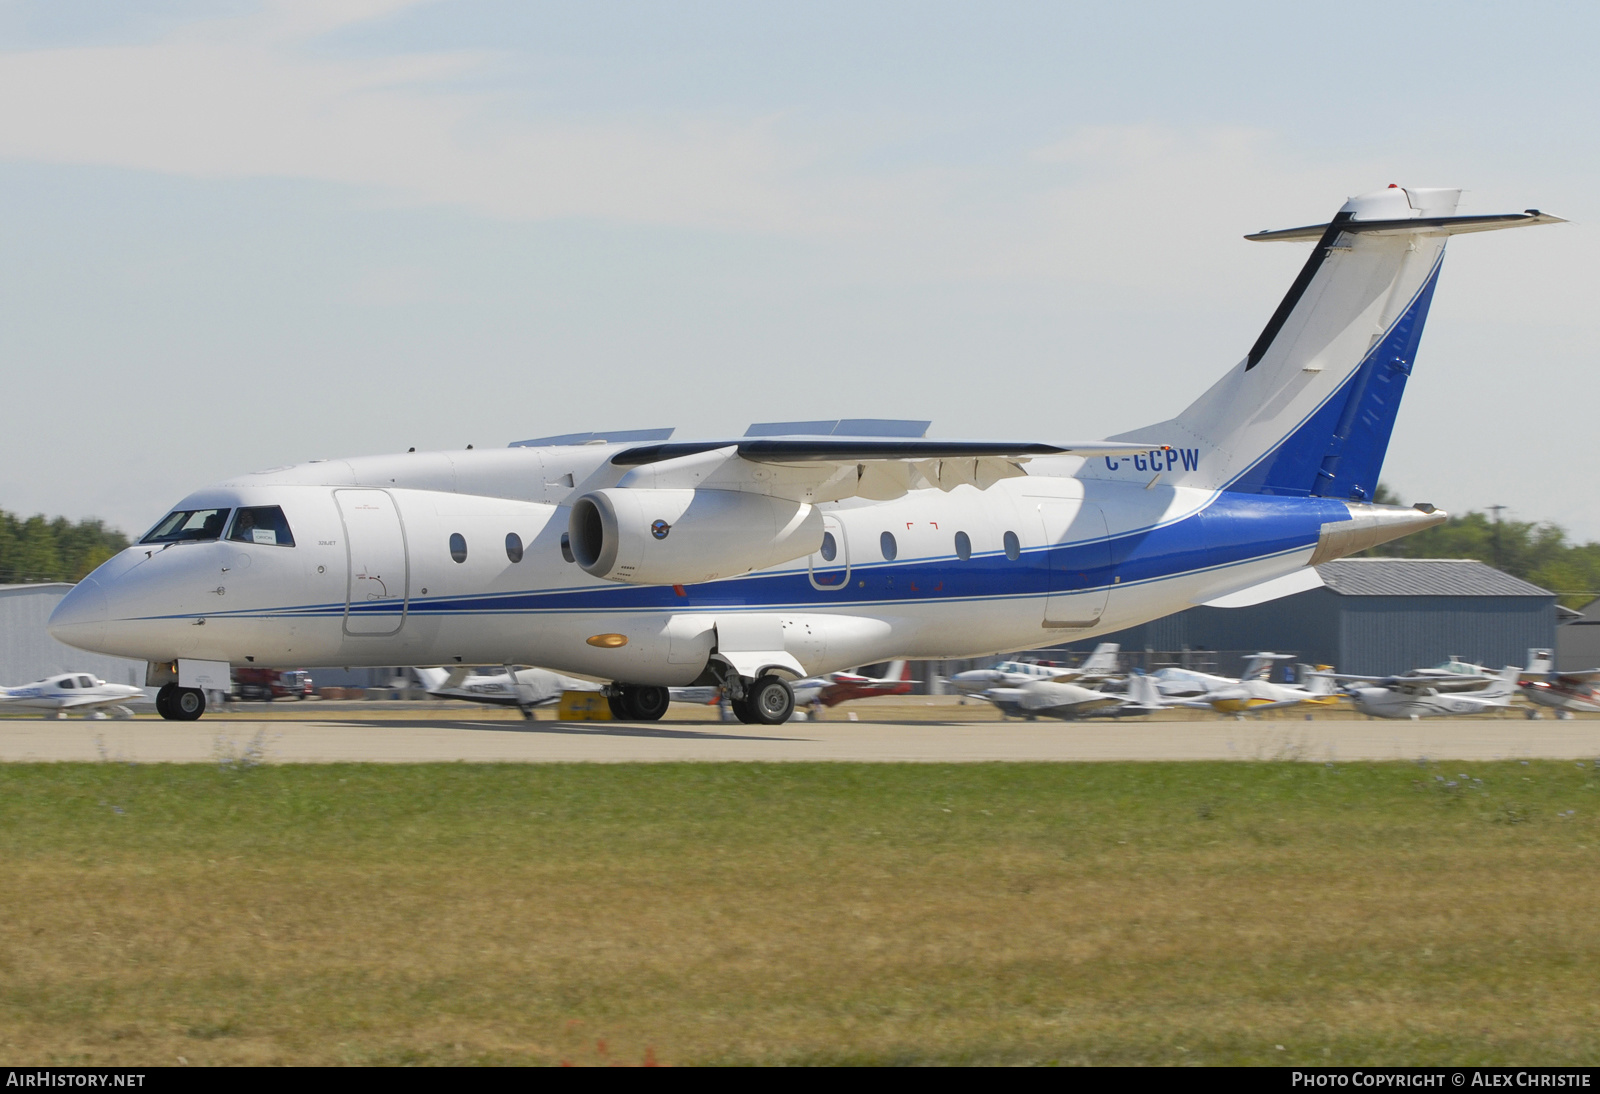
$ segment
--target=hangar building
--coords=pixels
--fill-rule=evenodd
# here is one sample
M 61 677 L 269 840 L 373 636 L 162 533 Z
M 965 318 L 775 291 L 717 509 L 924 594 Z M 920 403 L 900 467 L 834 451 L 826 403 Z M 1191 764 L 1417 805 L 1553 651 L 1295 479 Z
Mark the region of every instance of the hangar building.
M 145 662 L 77 650 L 54 639 L 46 629 L 48 619 L 55 607 L 73 586 L 69 582 L 19 585 L 0 585 L 0 684 L 15 686 L 33 682 L 60 672 L 79 671 L 91 673 L 110 683 L 144 686 Z
M 1580 671 L 1600 667 L 1600 597 L 1583 606 L 1581 611 L 1570 613 L 1570 617 L 1559 626 L 1555 643 L 1557 655 L 1557 669 L 1565 671 Z
M 1325 586 L 1258 605 L 1240 608 L 1198 607 L 1099 639 L 1119 642 L 1133 664 L 1140 663 L 1139 651 L 1147 651 L 1151 666 L 1177 662 L 1183 651 L 1231 651 L 1217 666 L 1223 672 L 1237 671 L 1240 653 L 1261 650 L 1291 651 L 1307 662 L 1333 665 L 1343 673 L 1385 675 L 1458 657 L 1488 666 L 1525 665 L 1528 648 L 1555 646 L 1557 615 L 1556 594 L 1474 560 L 1447 559 L 1350 558 L 1317 566 Z M 1070 649 L 1082 654 L 1096 643 L 1092 640 L 1071 643 Z

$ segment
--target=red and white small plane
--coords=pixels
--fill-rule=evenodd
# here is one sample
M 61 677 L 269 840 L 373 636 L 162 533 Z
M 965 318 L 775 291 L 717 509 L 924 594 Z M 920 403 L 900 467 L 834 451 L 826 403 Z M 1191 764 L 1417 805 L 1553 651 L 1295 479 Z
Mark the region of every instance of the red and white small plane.
M 793 687 L 798 705 L 809 705 L 816 702 L 831 707 L 850 700 L 893 695 L 909 695 L 913 689 L 913 681 L 909 661 L 896 660 L 886 663 L 881 677 L 857 670 L 844 670 L 796 682 Z
M 144 690 L 136 686 L 111 684 L 85 673 L 65 673 L 19 687 L 0 687 L 0 706 L 17 706 L 44 709 L 47 717 L 64 718 L 68 711 L 81 711 L 92 717 L 106 717 L 108 712 L 120 718 L 132 718 L 132 712 L 126 704 L 146 698 Z
M 1537 705 L 1555 709 L 1557 718 L 1569 719 L 1577 712 L 1600 714 L 1600 668 L 1563 672 L 1553 671 L 1553 651 L 1548 649 L 1529 649 L 1528 667 L 1521 675 L 1518 686 L 1529 701 Z M 1536 709 L 1528 712 L 1530 718 L 1540 717 Z

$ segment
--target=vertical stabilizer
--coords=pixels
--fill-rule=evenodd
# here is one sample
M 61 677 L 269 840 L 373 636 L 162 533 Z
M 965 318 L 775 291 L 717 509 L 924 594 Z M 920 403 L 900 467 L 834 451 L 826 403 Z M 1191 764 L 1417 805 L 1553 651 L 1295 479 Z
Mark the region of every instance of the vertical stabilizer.
M 1313 242 L 1311 255 L 1245 357 L 1177 418 L 1111 438 L 1166 445 L 1170 449 L 1134 458 L 1104 457 L 1090 462 L 1083 475 L 1147 480 L 1155 470 L 1167 484 L 1289 496 L 1314 496 L 1363 501 L 1371 499 L 1431 303 L 1447 239 L 1453 234 L 1559 221 L 1538 211 L 1487 216 L 1455 216 L 1460 190 L 1389 188 L 1349 200 L 1329 223 L 1247 236 L 1256 241 Z

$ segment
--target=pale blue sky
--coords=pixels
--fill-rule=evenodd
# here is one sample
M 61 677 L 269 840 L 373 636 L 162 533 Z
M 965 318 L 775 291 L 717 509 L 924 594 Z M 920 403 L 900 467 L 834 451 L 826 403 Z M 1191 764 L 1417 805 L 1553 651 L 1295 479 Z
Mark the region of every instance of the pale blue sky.
M 1463 212 L 1544 208 L 1575 223 L 1453 242 L 1384 476 L 1407 496 L 1463 510 L 1493 504 L 1600 539 L 1587 409 L 1600 403 L 1592 218 L 1596 173 L 1595 15 L 1583 5 L 1226 5 L 594 3 L 47 3 L 0 4 L 0 346 L 8 413 L 0 439 L 0 508 L 101 517 L 136 533 L 190 489 L 236 472 L 309 458 L 478 444 L 591 428 L 675 425 L 687 436 L 738 434 L 750 420 L 832 416 L 931 417 L 936 434 L 1060 440 L 1102 436 L 1170 416 L 1243 355 L 1305 256 L 1300 246 L 1246 244 L 1244 232 L 1323 220 L 1349 195 L 1394 183 L 1467 187 Z

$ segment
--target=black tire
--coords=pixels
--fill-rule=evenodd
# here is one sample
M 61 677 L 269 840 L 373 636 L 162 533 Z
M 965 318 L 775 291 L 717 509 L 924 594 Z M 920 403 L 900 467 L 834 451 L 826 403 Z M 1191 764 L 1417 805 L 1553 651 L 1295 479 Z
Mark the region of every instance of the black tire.
M 625 690 L 620 690 L 607 696 L 607 703 L 614 720 L 625 721 L 632 720 L 633 716 L 630 712 L 629 696 Z
M 177 686 L 173 684 L 162 685 L 158 691 L 155 701 L 156 710 L 163 719 L 172 720 L 176 718 L 170 704 L 172 693 L 177 690 Z
M 774 675 L 766 675 L 756 680 L 749 690 L 746 700 L 754 723 L 766 725 L 780 725 L 788 721 L 795 709 L 794 692 L 787 682 Z
M 204 692 L 198 689 L 180 687 L 175 689 L 169 701 L 168 707 L 174 720 L 194 721 L 200 718 L 207 707 Z
M 747 699 L 729 699 L 729 705 L 736 718 L 743 724 L 754 724 L 755 720 Z
M 667 688 L 658 686 L 638 686 L 630 689 L 630 708 L 635 719 L 645 721 L 657 721 L 661 719 L 670 705 L 670 694 Z

